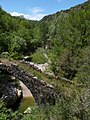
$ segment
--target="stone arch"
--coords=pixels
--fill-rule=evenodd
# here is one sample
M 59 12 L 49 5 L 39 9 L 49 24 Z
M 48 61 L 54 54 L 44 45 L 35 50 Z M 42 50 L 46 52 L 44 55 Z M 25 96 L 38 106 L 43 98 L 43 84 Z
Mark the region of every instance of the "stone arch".
M 14 64 L 9 65 L 9 66 L 2 64 L 0 64 L 0 68 L 1 72 L 2 70 L 6 71 L 10 74 L 12 75 L 17 79 L 23 82 L 31 92 L 36 102 L 36 103 L 41 104 L 46 104 L 47 102 L 51 104 L 55 104 L 55 100 L 56 94 L 55 94 L 53 86 L 48 84 L 44 81 L 41 80 L 41 81 L 32 76 L 33 75 L 28 74 L 24 71 L 20 70 L 18 66 Z

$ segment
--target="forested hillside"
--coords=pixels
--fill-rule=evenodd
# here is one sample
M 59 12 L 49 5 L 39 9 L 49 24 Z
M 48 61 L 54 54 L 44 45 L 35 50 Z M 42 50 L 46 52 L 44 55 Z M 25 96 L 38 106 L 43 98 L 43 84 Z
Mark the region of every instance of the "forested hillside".
M 13 17 L 9 14 L 4 11 L 2 7 L 0 7 L 0 58 L 4 57 L 10 59 L 23 59 L 24 56 L 29 56 L 32 62 L 39 63 L 46 63 L 48 57 L 49 61 L 48 63 L 50 68 L 48 69 L 53 72 L 54 76 L 58 78 L 63 77 L 85 87 L 86 88 L 83 88 L 81 92 L 81 96 L 76 97 L 72 94 L 72 100 L 75 97 L 76 101 L 74 101 L 74 106 L 69 100 L 69 98 L 66 102 L 64 98 L 61 98 L 59 105 L 63 104 L 64 105 L 60 107 L 61 116 L 59 116 L 61 120 L 89 120 L 90 116 L 90 63 L 90 1 L 88 0 L 88 1 L 84 3 L 71 8 L 67 10 L 64 10 L 48 16 L 45 16 L 42 20 L 38 21 L 26 20 L 23 16 L 17 17 Z M 56 103 L 55 110 L 54 109 L 54 108 L 55 107 L 49 108 L 54 110 L 54 112 L 59 109 L 58 105 Z M 48 118 L 44 120 L 53 120 L 49 115 Z M 65 109 L 66 106 L 70 108 Z M 79 110 L 75 110 L 74 107 L 78 109 Z M 63 115 L 67 113 L 66 117 Z M 50 115 L 49 110 L 48 113 Z M 47 57 L 46 59 L 45 54 Z M 73 112 L 69 111 L 72 110 Z M 55 120 L 59 119 L 56 118 Z
M 44 17 L 41 21 L 32 21 L 24 19 L 23 16 L 19 17 L 13 17 L 8 14 L 1 9 L 3 8 L 0 8 L 0 17 L 1 15 L 0 22 L 0 53 L 3 54 L 3 52 L 8 52 L 9 56 L 16 59 L 21 58 L 22 58 L 22 55 L 32 55 L 32 53 L 36 51 L 36 50 L 42 48 L 46 51 L 47 51 L 49 55 L 52 62 L 52 69 L 54 73 L 59 74 L 66 77 L 67 78 L 72 79 L 76 74 L 79 67 L 81 67 L 82 57 L 84 60 L 84 55 L 87 59 L 85 51 L 86 49 L 86 52 L 89 51 L 89 47 L 90 41 L 89 42 L 90 36 L 90 6 L 89 1 L 85 3 L 72 8 L 69 10 L 58 12 L 55 14 L 48 16 Z
M 39 38 L 37 37 L 41 36 L 39 34 L 39 28 L 35 26 L 39 25 L 38 24 L 38 22 L 32 21 L 27 20 L 22 17 L 23 16 L 19 17 L 13 17 L 5 12 L 1 7 L 0 10 L 0 47 L 1 45 L 0 53 L 8 51 L 12 57 L 17 56 L 17 54 L 21 54 L 21 55 L 25 53 L 27 51 L 31 52 L 39 45 L 37 45 L 39 42 Z

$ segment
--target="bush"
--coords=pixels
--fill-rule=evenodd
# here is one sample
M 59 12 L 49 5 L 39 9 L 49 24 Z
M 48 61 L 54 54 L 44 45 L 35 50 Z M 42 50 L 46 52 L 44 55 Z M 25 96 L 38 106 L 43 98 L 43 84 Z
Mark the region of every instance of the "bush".
M 8 58 L 9 57 L 9 53 L 7 52 L 2 52 L 0 57 L 3 58 Z
M 20 119 L 24 116 L 22 114 L 17 112 L 18 111 L 14 112 L 10 109 L 8 109 L 6 108 L 4 103 L 1 101 L 0 102 L 0 120 L 22 120 Z
M 21 59 L 22 59 L 22 55 L 20 53 L 14 52 L 10 54 L 10 58 L 12 58 L 16 60 Z
M 38 64 L 43 64 L 48 61 L 47 60 L 47 59 L 44 54 L 44 50 L 42 48 L 38 48 L 34 54 L 32 56 L 31 54 L 32 60 L 32 61 Z

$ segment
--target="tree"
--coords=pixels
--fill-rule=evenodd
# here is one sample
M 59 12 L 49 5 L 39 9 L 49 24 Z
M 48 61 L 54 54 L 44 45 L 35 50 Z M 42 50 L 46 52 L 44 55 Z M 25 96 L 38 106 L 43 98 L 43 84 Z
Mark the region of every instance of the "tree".
M 9 50 L 10 56 L 15 58 L 15 55 L 17 57 L 22 56 L 27 45 L 26 42 L 26 40 L 16 35 L 18 34 L 14 33 L 10 35 L 12 36 L 8 37 L 10 38 L 9 46 Z

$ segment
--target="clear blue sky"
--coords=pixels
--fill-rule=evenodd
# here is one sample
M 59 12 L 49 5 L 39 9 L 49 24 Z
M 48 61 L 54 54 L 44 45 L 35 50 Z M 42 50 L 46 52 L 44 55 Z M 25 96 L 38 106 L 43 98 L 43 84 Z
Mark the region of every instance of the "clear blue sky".
M 29 19 L 33 19 L 33 20 L 37 19 L 38 20 L 42 18 L 43 16 L 54 13 L 61 10 L 64 10 L 79 4 L 84 2 L 87 0 L 0 0 L 0 5 L 3 9 L 9 13 L 11 13 L 11 15 L 24 15 L 25 18 Z

